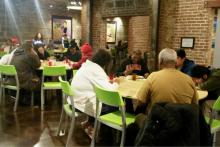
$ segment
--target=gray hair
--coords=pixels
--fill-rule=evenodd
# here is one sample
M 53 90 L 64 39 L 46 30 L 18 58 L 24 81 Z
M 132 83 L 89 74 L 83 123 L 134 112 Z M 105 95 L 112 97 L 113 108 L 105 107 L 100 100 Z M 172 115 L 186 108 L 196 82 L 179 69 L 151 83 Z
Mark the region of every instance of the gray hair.
M 166 48 L 162 50 L 161 50 L 158 57 L 159 61 L 159 65 L 161 66 L 162 65 L 164 66 L 172 64 L 174 65 L 176 64 L 177 56 L 176 52 L 172 49 Z

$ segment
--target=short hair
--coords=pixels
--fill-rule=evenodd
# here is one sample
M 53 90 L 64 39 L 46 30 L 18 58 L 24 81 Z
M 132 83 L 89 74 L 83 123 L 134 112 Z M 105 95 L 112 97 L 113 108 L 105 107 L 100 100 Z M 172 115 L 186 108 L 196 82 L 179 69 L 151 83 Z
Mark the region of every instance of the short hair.
M 176 64 L 177 56 L 176 52 L 172 49 L 166 48 L 162 50 L 161 50 L 158 57 L 160 66 L 162 64 L 164 65 L 169 64 Z
M 185 52 L 183 49 L 178 49 L 177 51 L 176 49 L 177 56 L 181 58 L 185 58 L 186 57 L 186 53 Z
M 32 41 L 26 41 L 22 44 L 21 49 L 22 47 L 25 51 L 29 51 L 33 48 Z
M 103 49 L 99 49 L 94 55 L 92 58 L 92 62 L 93 62 L 101 66 L 102 67 L 106 66 L 110 63 L 111 59 L 111 56 L 109 52 Z
M 199 78 L 203 78 L 204 74 L 205 75 L 209 76 L 211 72 L 211 70 L 207 67 L 199 65 L 195 65 L 191 70 L 190 76 L 192 77 Z

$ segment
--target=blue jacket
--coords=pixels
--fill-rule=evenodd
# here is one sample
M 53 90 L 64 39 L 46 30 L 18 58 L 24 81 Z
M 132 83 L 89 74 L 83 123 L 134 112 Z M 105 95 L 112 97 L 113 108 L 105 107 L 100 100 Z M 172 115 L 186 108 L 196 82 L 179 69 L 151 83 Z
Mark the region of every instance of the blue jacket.
M 182 72 L 188 75 L 190 75 L 192 67 L 196 65 L 195 64 L 194 61 L 190 60 L 186 58 L 181 69 L 179 70 Z

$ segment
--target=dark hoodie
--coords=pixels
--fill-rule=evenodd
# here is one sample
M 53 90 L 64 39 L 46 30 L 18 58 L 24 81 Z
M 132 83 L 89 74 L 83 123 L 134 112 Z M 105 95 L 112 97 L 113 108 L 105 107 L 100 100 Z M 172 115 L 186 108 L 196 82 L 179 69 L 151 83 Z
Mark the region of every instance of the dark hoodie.
M 30 52 L 25 50 L 21 48 L 20 48 L 16 50 L 13 57 L 12 58 L 11 65 L 14 65 L 17 71 L 20 87 L 21 88 L 28 90 L 33 90 L 40 87 L 39 86 L 40 81 L 35 72 L 36 72 L 36 69 L 40 67 L 41 64 L 39 58 L 37 54 L 31 51 Z M 10 78 L 9 80 L 10 84 L 15 84 L 15 80 L 14 78 Z
M 196 66 L 195 65 L 194 61 L 190 60 L 186 58 L 185 59 L 183 65 L 181 69 L 182 72 L 188 75 L 190 75 L 190 74 L 192 67 Z

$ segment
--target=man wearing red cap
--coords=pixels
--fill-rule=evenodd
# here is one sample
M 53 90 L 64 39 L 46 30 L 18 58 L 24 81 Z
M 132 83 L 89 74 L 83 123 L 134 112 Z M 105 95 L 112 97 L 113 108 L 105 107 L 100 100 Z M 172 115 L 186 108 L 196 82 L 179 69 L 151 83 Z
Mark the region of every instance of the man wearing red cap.
M 74 63 L 72 67 L 75 69 L 77 69 L 81 67 L 82 63 L 84 63 L 86 60 L 91 58 L 92 56 L 92 47 L 87 43 L 85 43 L 81 48 L 82 56 L 80 60 L 78 62 Z

